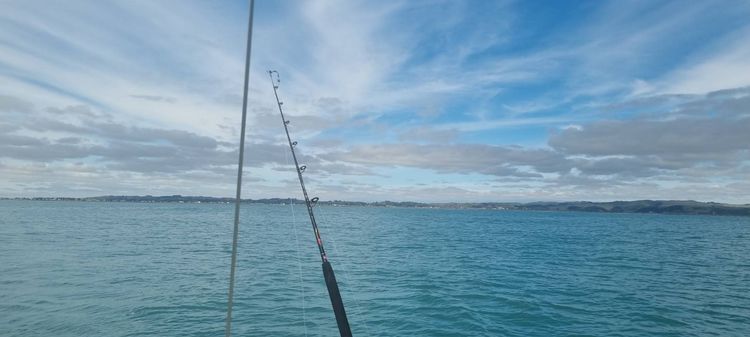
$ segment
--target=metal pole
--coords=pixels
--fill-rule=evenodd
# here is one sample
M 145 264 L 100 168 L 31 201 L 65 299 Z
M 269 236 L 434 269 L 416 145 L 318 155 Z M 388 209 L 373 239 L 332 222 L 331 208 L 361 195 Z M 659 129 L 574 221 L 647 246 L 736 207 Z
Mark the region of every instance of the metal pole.
M 239 154 L 236 193 L 233 234 L 230 276 L 229 284 L 226 321 L 225 328 L 225 337 L 231 337 L 231 332 L 233 297 L 237 258 L 237 253 L 241 196 L 245 135 L 248 94 L 250 61 L 252 41 L 253 12 L 254 6 L 254 0 L 250 0 L 249 7 L 249 16 L 247 36 L 246 54 L 244 78 L 243 100 L 240 143 Z

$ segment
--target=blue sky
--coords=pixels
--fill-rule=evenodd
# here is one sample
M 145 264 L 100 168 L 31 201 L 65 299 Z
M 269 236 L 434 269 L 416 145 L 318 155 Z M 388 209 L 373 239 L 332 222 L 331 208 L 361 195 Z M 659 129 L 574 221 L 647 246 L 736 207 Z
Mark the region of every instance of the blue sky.
M 254 198 L 298 195 L 266 71 L 273 68 L 281 73 L 281 94 L 305 163 L 310 187 L 321 199 L 378 200 L 469 201 L 687 199 L 750 203 L 750 27 L 750 5 L 745 1 L 465 1 L 257 1 L 255 17 L 245 195 Z M 232 196 L 238 142 L 247 11 L 245 1 L 54 1 L 6 1 L 0 17 L 0 196 L 86 196 L 108 194 L 170 194 Z

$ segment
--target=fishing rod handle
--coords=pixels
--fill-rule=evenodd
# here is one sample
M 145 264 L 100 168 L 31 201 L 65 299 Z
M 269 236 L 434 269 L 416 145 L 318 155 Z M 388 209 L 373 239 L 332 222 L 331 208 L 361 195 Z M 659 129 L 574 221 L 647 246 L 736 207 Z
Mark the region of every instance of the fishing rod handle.
M 329 294 L 337 323 L 341 337 L 352 337 L 352 333 L 348 321 L 343 302 L 331 264 L 326 260 L 322 265 L 325 281 Z

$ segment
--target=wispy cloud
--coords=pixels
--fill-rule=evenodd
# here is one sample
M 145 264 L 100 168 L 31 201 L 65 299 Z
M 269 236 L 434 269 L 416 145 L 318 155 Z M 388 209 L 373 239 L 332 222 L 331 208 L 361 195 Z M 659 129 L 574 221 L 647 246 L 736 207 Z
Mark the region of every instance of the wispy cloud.
M 723 43 L 716 47 L 716 50 L 705 57 L 698 58 L 692 62 L 672 72 L 659 82 L 660 91 L 667 93 L 692 94 L 702 94 L 719 90 L 750 86 L 750 45 L 746 42 L 750 37 L 750 24 L 746 28 L 734 33 L 728 38 L 724 39 Z

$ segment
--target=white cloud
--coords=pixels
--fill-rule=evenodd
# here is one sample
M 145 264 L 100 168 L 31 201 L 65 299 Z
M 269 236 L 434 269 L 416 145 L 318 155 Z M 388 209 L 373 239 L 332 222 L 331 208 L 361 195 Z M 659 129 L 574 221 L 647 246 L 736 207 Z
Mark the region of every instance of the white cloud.
M 660 86 L 657 90 L 661 93 L 678 94 L 704 94 L 709 92 L 740 87 L 750 86 L 750 42 L 750 27 L 733 35 L 729 41 L 729 45 L 719 49 L 706 58 L 677 70 L 662 80 Z

